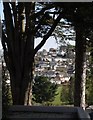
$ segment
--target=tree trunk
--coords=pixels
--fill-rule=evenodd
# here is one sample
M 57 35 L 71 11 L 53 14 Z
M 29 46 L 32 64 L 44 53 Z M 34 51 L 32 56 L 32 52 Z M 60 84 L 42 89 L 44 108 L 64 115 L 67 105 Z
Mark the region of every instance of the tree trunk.
M 72 105 L 73 101 L 73 82 L 74 82 L 72 77 L 70 77 L 69 84 L 69 101 Z
M 28 72 L 25 71 L 23 75 L 22 72 L 22 71 L 17 70 L 15 75 L 13 72 L 13 70 L 11 75 L 10 73 L 11 88 L 12 92 L 13 104 L 16 105 L 31 105 L 32 92 L 32 88 L 33 76 L 33 61 L 31 61 L 32 66 L 31 67 L 29 66 L 30 67 L 26 70 L 29 70 L 29 72 L 27 71 Z
M 82 24 L 78 24 L 78 26 L 77 24 L 75 28 L 76 30 L 76 46 L 75 50 L 76 50 L 75 67 L 75 71 L 76 69 L 75 74 L 75 81 L 74 96 L 74 106 L 79 106 L 85 109 L 85 91 L 86 75 L 86 41 L 83 34 L 84 29 L 83 28 Z
M 35 3 L 20 3 L 19 1 L 18 5 L 18 9 L 19 11 L 17 15 L 14 8 L 14 12 L 13 10 L 14 15 L 15 29 L 12 23 L 13 22 L 12 17 L 11 10 L 9 4 L 10 3 L 4 3 L 4 9 L 6 24 L 7 38 L 4 34 L 3 39 L 3 45 L 5 49 L 4 50 L 4 55 L 5 61 L 7 64 L 10 75 L 10 81 L 12 94 L 13 104 L 16 105 L 31 105 L 32 90 L 33 72 L 34 54 L 34 37 L 33 30 L 35 26 L 34 22 L 35 22 L 34 18 L 31 17 L 31 16 L 34 12 L 35 7 Z M 6 40 L 7 42 L 8 51 L 7 52 L 6 44 Z M 10 28 L 10 25 L 12 26 L 13 32 Z M 9 10 L 7 13 L 7 9 L 9 9 Z M 23 35 L 25 35 L 26 36 L 24 38 Z M 25 10 L 25 15 L 24 12 L 24 8 Z M 10 16 L 7 15 L 10 13 Z M 14 5 L 13 2 L 12 5 Z M 26 25 L 25 23 L 26 20 Z M 24 19 L 22 19 L 23 17 Z M 25 21 L 23 20 L 25 19 Z M 24 33 L 25 30 L 25 34 Z
M 8 69 L 10 74 L 10 78 L 11 88 L 12 92 L 13 104 L 18 105 L 31 105 L 32 88 L 33 76 L 33 69 L 34 57 L 38 50 L 45 44 L 46 40 L 50 37 L 56 26 L 62 17 L 62 16 L 61 12 L 55 20 L 54 20 L 53 24 L 50 29 L 43 37 L 42 41 L 34 49 L 34 37 L 36 34 L 36 33 L 40 27 L 43 23 L 43 21 L 41 21 L 43 17 L 46 18 L 46 11 L 45 13 L 46 8 L 48 9 L 50 9 L 44 6 L 45 8 L 38 12 L 37 13 L 41 15 L 41 17 L 40 21 L 37 22 L 39 23 L 36 27 L 35 24 L 36 23 L 35 19 L 39 17 L 36 17 L 37 14 L 35 12 L 35 2 L 19 2 L 16 4 L 15 2 L 11 2 L 11 4 L 7 2 L 3 2 L 4 8 L 5 27 L 2 29 L 2 37 L 3 35 L 2 43 L 4 51 L 4 58 Z M 5 31 L 4 29 L 5 28 Z

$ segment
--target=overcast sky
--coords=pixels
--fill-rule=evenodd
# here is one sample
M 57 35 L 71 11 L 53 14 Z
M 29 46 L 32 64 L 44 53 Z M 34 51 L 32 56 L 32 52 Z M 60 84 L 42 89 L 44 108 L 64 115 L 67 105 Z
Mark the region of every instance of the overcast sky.
M 46 49 L 48 52 L 50 48 L 57 48 L 57 46 L 58 46 L 54 37 L 50 37 L 46 42 L 45 44 L 40 50 Z M 37 46 L 42 39 L 40 38 L 39 38 L 35 40 L 35 48 Z M 1 1 L 0 3 L 0 13 L 1 19 L 3 17 L 2 13 L 3 13 Z M 1 45 L 2 46 L 0 41 L 0 49 L 2 48 Z M 72 42 L 70 43 L 73 45 L 76 43 Z
M 50 37 L 46 42 L 44 46 L 40 49 L 40 51 L 44 49 L 46 49 L 48 52 L 50 48 L 57 48 L 57 44 L 55 39 L 53 38 L 55 37 Z M 37 46 L 42 39 L 41 38 L 37 38 L 35 41 L 35 46 Z
M 41 49 L 41 50 L 44 49 L 49 50 L 51 48 L 57 48 L 56 40 L 52 37 L 50 37 L 45 44 Z M 42 39 L 39 38 L 35 40 L 35 48 L 38 44 Z M 2 4 L 0 2 L 0 16 L 3 17 L 2 12 L 3 12 L 2 9 Z M 1 46 L 2 46 L 0 41 L 0 48 L 1 50 Z

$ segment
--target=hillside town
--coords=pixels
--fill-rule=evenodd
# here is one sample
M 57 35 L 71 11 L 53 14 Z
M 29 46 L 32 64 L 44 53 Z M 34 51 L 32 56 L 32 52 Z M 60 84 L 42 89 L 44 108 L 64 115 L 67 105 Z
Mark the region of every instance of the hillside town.
M 38 51 L 36 55 L 35 56 L 35 64 L 34 77 L 37 76 L 44 76 L 49 78 L 52 83 L 55 83 L 60 84 L 68 82 L 71 76 L 74 75 L 75 67 L 75 54 L 74 47 L 72 46 L 69 47 L 64 45 L 64 46 L 59 47 L 59 49 L 51 48 L 50 48 L 48 52 L 46 49 L 41 50 L 43 51 Z M 0 60 L 0 64 L 2 64 L 2 59 L 4 62 L 4 58 L 2 56 L 2 51 L 0 51 L 1 56 Z M 8 84 L 10 84 L 10 77 L 7 81 Z M 3 62 L 4 66 L 6 66 L 5 63 L 4 64 Z
M 71 76 L 74 75 L 75 67 L 75 51 L 73 46 L 62 46 L 60 47 L 59 48 L 59 49 L 50 48 L 49 51 L 48 51 L 44 49 L 43 50 L 38 52 L 35 57 L 35 71 L 34 75 L 37 76 L 44 76 L 49 78 L 52 83 L 54 82 L 58 84 L 61 84 L 69 81 Z
M 43 76 L 49 78 L 52 83 L 62 84 L 63 83 L 68 83 L 71 77 L 74 76 L 75 72 L 75 46 L 71 45 L 66 45 L 62 46 L 56 49 L 54 48 L 50 48 L 48 52 L 46 49 L 41 50 L 43 51 L 38 51 L 34 58 L 35 64 L 34 75 L 34 79 L 37 76 Z M 2 62 L 3 60 L 3 65 L 6 66 L 6 65 L 4 61 L 3 54 L 2 50 L 0 50 L 0 66 L 2 66 Z M 6 74 L 8 75 L 7 83 L 10 84 L 10 79 L 8 71 L 7 72 Z M 87 59 L 86 63 L 87 65 L 87 69 L 89 68 L 88 65 L 89 67 L 89 62 Z M 90 53 L 88 52 L 86 54 L 88 57 Z

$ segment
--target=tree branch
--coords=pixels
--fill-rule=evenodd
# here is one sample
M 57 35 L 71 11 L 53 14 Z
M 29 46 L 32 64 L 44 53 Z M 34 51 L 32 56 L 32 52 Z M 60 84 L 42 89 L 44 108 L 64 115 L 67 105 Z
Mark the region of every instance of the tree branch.
M 14 28 L 15 32 L 15 40 L 18 40 L 18 27 L 17 14 L 17 10 L 16 3 L 15 2 L 11 2 L 13 14 L 14 19 L 15 29 Z
M 6 30 L 7 36 L 10 42 L 12 50 L 14 51 L 14 46 L 13 42 L 14 30 L 12 17 L 11 10 L 9 4 L 10 3 L 3 2 L 4 8 L 4 13 L 6 24 L 5 22 L 6 26 Z
M 7 40 L 6 35 L 5 37 L 3 30 L 2 33 L 2 39 L 1 40 L 2 46 L 5 52 L 7 49 L 5 44 L 6 42 L 6 38 Z
M 7 39 L 2 29 L 2 39 L 1 40 L 4 52 L 3 51 L 4 57 L 4 59 L 8 69 L 10 71 L 9 59 L 9 55 L 7 47 L 7 43 L 6 45 L 7 41 L 6 43 Z
M 42 8 L 43 9 L 38 12 L 32 15 L 31 17 L 37 17 L 41 15 L 47 10 L 52 9 L 54 6 L 54 4 L 50 4 L 46 5 L 46 7 Z
M 25 29 L 26 33 L 26 40 L 25 44 L 24 48 L 25 46 L 24 57 L 24 72 L 25 72 L 29 71 L 31 60 L 33 55 L 34 45 L 34 39 L 33 30 L 35 26 L 34 21 L 35 23 L 35 18 L 31 18 L 31 15 L 35 14 L 34 13 L 35 7 L 35 3 L 25 3 L 25 7 L 26 17 L 26 31 Z
M 44 14 L 40 20 L 39 19 L 39 24 L 35 27 L 34 34 L 36 34 L 36 33 L 40 27 L 42 23 L 42 21 L 45 17 L 45 16 Z
M 34 56 L 40 48 L 44 45 L 46 41 L 51 35 L 57 25 L 61 19 L 62 17 L 61 13 L 60 13 L 56 20 L 55 19 L 54 23 L 49 31 L 44 37 L 43 39 L 38 46 L 37 45 L 34 51 Z

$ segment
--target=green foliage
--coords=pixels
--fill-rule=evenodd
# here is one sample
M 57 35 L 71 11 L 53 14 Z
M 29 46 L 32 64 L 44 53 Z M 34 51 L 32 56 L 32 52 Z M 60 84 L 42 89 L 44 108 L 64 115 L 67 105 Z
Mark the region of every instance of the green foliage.
M 60 106 L 62 102 L 61 102 L 60 98 L 61 94 L 62 85 L 58 85 L 57 92 L 56 90 L 56 95 L 54 101 L 53 101 L 50 103 L 54 106 Z
M 74 86 L 75 78 L 74 77 L 70 77 L 69 84 L 69 103 L 72 104 L 74 103 Z
M 70 82 L 62 85 L 61 94 L 60 98 L 62 102 L 62 104 L 67 104 L 65 105 L 72 104 L 73 104 L 74 100 L 74 78 L 72 76 L 69 81 Z
M 92 76 L 86 80 L 86 103 L 89 105 L 93 104 L 93 76 Z
M 66 86 L 62 85 L 61 95 L 60 98 L 62 102 L 62 104 L 68 104 L 69 102 L 69 87 L 65 85 Z
M 46 102 L 50 102 L 54 100 L 56 94 L 57 86 L 56 84 L 50 82 L 50 80 L 46 77 L 41 76 L 37 76 L 35 79 L 35 82 L 33 86 L 33 100 L 37 103 L 42 103 L 42 104 Z
M 10 88 L 10 86 L 7 82 L 7 81 L 9 78 L 8 79 L 9 75 L 9 74 L 7 70 L 6 66 L 3 65 L 3 62 L 2 64 L 2 102 L 3 110 L 2 108 L 3 113 L 3 117 L 5 117 L 7 112 L 8 106 L 11 105 L 12 105 L 12 98 Z
M 93 104 L 93 58 L 92 53 L 89 57 L 89 66 L 87 67 L 89 67 L 87 71 L 86 85 L 86 104 L 90 105 Z M 88 48 L 93 49 L 91 47 Z M 92 51 L 91 50 L 91 52 L 92 52 Z

